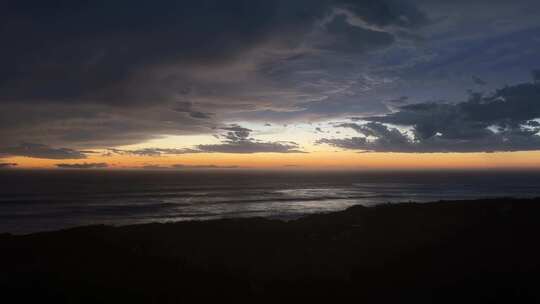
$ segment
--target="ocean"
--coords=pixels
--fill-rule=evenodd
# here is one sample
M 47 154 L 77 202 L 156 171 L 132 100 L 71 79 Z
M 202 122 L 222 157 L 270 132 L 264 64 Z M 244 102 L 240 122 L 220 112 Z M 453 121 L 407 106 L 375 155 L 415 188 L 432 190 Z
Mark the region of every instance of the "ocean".
M 371 206 L 377 204 L 415 201 L 420 202 L 500 197 L 540 197 L 540 172 L 503 172 L 499 171 L 465 172 L 450 171 L 445 172 L 306 172 L 244 171 L 240 170 L 188 171 L 119 171 L 5 170 L 0 172 L 0 233 L 11 233 L 20 234 L 61 229 L 77 226 L 98 224 L 121 225 L 141 223 L 249 217 L 263 217 L 288 220 L 309 214 L 339 211 L 354 205 Z

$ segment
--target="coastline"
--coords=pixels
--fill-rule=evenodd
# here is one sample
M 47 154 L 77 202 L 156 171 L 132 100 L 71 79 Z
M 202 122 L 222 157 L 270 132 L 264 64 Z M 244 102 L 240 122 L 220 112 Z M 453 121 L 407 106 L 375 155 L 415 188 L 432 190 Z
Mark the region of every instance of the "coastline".
M 540 199 L 520 199 L 503 198 L 467 201 L 444 201 L 429 203 L 408 203 L 381 205 L 370 207 L 355 206 L 340 212 L 311 215 L 287 222 L 261 218 L 230 219 L 122 226 L 90 226 L 24 235 L 0 234 L 0 261 L 2 294 L 19 300 L 64 303 L 78 303 L 95 302 L 166 303 L 197 299 L 273 302 L 283 299 L 314 299 L 341 300 L 349 298 L 371 302 L 402 302 L 406 299 L 423 303 L 468 300 L 484 302 L 538 301 L 540 296 L 536 288 L 536 279 L 540 271 L 540 247 L 537 243 L 537 233 L 540 229 Z

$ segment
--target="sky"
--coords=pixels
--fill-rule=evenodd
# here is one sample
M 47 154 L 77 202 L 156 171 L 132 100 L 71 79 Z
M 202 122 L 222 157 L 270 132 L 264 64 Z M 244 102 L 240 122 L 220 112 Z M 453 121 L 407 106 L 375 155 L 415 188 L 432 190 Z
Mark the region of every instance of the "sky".
M 324 168 L 341 170 L 394 169 L 540 168 L 540 2 L 535 0 L 452 0 L 299 0 L 67 1 L 7 0 L 0 4 L 0 169 L 35 168 L 78 169 L 236 169 L 269 168 L 283 170 Z

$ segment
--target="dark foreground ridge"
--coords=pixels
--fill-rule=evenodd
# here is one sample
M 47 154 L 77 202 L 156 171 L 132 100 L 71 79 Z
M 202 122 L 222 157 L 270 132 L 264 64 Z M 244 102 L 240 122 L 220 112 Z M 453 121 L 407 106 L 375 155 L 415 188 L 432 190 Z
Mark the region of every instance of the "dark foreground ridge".
M 403 302 L 428 303 L 494 303 L 538 302 L 540 298 L 540 248 L 538 239 L 540 230 L 540 200 L 497 199 L 416 204 L 412 203 L 371 207 L 354 207 L 342 212 L 310 216 L 290 222 L 262 219 L 235 219 L 200 222 L 185 222 L 166 224 L 150 224 L 119 227 L 95 226 L 21 236 L 0 235 L 0 276 L 1 296 L 5 303 L 181 303 L 208 299 L 224 302 L 240 301 L 281 303 L 314 300 L 328 300 L 334 303 L 347 299 L 365 303 Z

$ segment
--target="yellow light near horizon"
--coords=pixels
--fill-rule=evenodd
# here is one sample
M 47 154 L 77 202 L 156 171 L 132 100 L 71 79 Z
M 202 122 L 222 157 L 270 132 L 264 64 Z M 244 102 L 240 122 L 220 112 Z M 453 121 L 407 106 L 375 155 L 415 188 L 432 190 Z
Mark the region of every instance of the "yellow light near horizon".
M 58 163 L 107 163 L 111 169 L 138 168 L 151 165 L 168 166 L 179 164 L 190 166 L 202 165 L 233 166 L 248 168 L 275 169 L 284 168 L 355 170 L 400 169 L 471 169 L 508 168 L 540 169 L 540 151 L 524 152 L 482 153 L 361 153 L 350 151 L 321 151 L 309 153 L 287 153 L 283 154 L 269 153 L 246 154 L 200 153 L 156 157 L 146 156 L 116 155 L 112 156 L 90 155 L 87 159 L 65 160 L 40 159 L 24 157 L 16 157 L 4 158 L 2 162 L 18 163 L 18 168 L 55 168 Z

